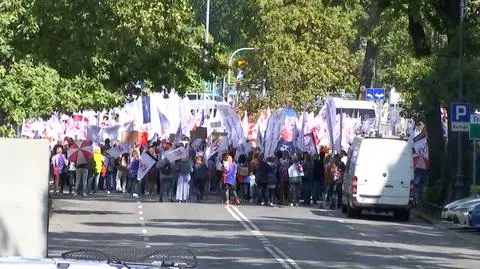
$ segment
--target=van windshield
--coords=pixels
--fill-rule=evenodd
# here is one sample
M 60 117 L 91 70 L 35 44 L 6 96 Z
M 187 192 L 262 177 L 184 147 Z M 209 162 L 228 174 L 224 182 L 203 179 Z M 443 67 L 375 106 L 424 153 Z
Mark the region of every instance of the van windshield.
M 353 118 L 361 118 L 361 120 L 362 122 L 368 119 L 375 118 L 375 110 L 371 109 L 366 109 L 348 108 L 337 108 L 336 111 L 337 114 L 340 114 L 341 112 L 345 113 L 348 117 Z

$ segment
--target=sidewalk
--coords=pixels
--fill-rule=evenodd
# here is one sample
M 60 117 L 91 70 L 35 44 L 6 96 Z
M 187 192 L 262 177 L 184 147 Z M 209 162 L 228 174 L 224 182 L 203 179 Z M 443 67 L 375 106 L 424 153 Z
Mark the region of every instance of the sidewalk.
M 469 242 L 477 246 L 480 246 L 480 232 L 475 231 L 474 229 L 456 228 L 453 224 L 449 226 L 449 223 L 445 223 L 438 219 L 432 217 L 422 212 L 412 208 L 411 214 L 415 217 L 424 221 L 430 224 L 436 228 L 444 231 L 461 239 Z

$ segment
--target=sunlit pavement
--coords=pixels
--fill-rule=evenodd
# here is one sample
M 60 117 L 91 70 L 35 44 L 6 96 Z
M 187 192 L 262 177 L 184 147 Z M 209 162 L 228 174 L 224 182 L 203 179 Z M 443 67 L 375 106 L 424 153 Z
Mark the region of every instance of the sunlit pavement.
M 159 246 L 189 247 L 199 256 L 199 268 L 377 268 L 480 268 L 480 246 L 454 235 L 452 231 L 439 229 L 416 218 L 407 223 L 401 223 L 385 217 L 368 217 L 360 219 L 348 219 L 338 211 L 321 210 L 311 207 L 285 207 L 277 208 L 243 205 L 235 207 L 213 203 L 205 204 L 196 204 L 160 203 L 147 199 L 137 199 L 119 194 L 105 195 L 100 193 L 97 197 L 79 198 L 67 197 L 54 201 L 54 213 L 50 220 L 49 247 L 49 254 L 54 257 L 62 251 L 89 247 L 98 248 L 121 247 L 153 248 Z

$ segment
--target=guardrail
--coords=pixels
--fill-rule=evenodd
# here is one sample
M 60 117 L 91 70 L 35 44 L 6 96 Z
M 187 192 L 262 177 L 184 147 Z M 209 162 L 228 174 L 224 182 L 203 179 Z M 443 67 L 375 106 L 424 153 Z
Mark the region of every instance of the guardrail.
M 415 209 L 424 213 L 432 217 L 440 219 L 443 208 L 443 207 L 424 200 L 419 200 L 415 205 Z

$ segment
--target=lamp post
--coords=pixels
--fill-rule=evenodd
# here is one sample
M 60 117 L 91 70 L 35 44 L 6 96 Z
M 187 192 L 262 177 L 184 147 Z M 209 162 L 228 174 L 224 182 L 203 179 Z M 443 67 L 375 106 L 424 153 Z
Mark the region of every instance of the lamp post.
M 465 0 L 459 0 L 459 30 L 458 28 L 459 43 L 458 54 L 459 52 L 458 61 L 458 72 L 459 76 L 458 81 L 458 88 L 457 93 L 459 101 L 462 101 L 464 97 L 463 92 L 464 83 L 463 80 L 463 59 L 464 61 L 463 52 L 463 24 L 464 18 Z M 463 136 L 461 133 L 457 133 L 457 166 L 455 179 L 454 190 L 454 194 L 456 199 L 460 199 L 463 195 L 464 182 L 463 164 L 463 147 L 462 140 Z
M 209 39 L 209 30 L 210 12 L 210 0 L 207 0 L 206 5 L 206 13 L 205 30 L 205 43 L 208 43 Z
M 242 51 L 247 51 L 256 50 L 256 48 L 248 47 L 244 47 L 246 48 L 242 48 L 238 49 L 232 53 L 229 59 L 228 66 L 228 72 L 226 84 L 230 85 L 231 75 L 231 70 L 233 58 L 236 54 Z M 222 92 L 224 101 L 225 99 L 225 84 L 224 82 Z

